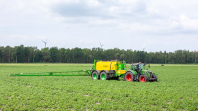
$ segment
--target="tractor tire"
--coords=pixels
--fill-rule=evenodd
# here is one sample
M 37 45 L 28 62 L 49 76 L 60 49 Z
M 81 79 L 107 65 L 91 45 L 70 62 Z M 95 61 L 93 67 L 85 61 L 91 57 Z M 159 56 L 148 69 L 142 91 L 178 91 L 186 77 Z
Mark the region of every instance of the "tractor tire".
M 101 80 L 109 80 L 109 76 L 108 73 L 104 72 L 101 72 L 100 77 Z
M 153 78 L 155 78 L 154 82 L 155 80 L 157 82 L 158 79 L 156 75 L 153 74 Z
M 127 81 L 133 81 L 134 79 L 134 74 L 133 74 L 130 72 L 126 72 L 124 76 L 124 80 Z
M 100 76 L 97 71 L 93 71 L 95 72 L 92 72 L 91 76 L 93 80 L 101 79 L 100 78 Z
M 139 81 L 142 82 L 147 82 L 148 80 L 148 76 L 144 74 L 142 74 L 141 76 L 140 74 Z

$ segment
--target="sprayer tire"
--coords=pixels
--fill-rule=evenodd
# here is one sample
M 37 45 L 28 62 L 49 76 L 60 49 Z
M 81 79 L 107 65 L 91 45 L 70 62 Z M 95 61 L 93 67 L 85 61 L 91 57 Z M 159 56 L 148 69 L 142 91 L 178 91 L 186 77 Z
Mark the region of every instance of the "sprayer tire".
M 109 75 L 105 72 L 101 72 L 100 77 L 101 80 L 109 80 Z
M 91 76 L 93 80 L 96 80 L 100 78 L 100 76 L 97 71 L 93 71 L 95 72 L 92 72 Z

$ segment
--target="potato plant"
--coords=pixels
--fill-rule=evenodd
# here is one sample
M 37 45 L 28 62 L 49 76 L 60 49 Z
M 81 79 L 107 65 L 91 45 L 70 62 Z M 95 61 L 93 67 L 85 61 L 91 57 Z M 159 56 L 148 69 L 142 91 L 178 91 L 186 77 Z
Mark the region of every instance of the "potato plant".
M 198 110 L 198 65 L 171 65 L 165 64 L 165 66 L 157 65 L 151 65 L 150 70 L 158 74 L 158 82 L 148 82 L 144 83 L 138 82 L 128 82 L 121 78 L 118 80 L 92 80 L 90 76 L 85 76 L 81 77 L 77 76 L 50 77 L 52 76 L 42 77 L 31 76 L 23 77 L 9 77 L 9 74 L 20 73 L 48 72 L 53 71 L 64 71 L 87 70 L 91 68 L 93 64 L 0 64 L 0 110 L 69 110 Z

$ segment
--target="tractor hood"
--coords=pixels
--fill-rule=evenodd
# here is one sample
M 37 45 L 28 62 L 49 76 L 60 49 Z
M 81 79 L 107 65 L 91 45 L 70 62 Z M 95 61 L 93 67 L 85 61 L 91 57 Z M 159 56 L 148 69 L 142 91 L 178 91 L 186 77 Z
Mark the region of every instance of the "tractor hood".
M 152 73 L 151 71 L 147 70 L 141 70 L 141 72 L 145 72 Z
M 146 70 L 148 73 L 152 73 L 152 71 Z
M 148 70 L 141 70 L 141 74 L 146 74 L 148 77 L 152 75 L 152 72 Z

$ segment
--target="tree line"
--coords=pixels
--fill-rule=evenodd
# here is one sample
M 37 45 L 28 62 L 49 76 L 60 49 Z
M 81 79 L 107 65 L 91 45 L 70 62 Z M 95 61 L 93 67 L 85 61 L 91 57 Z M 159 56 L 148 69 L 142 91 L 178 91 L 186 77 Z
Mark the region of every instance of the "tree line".
M 70 49 L 54 47 L 48 48 L 42 48 L 41 50 L 36 47 L 25 47 L 23 44 L 19 46 L 12 47 L 8 46 L 5 47 L 1 46 L 0 49 L 0 63 L 53 63 L 93 63 L 94 59 L 99 60 L 107 61 L 110 60 L 124 60 L 128 63 L 134 62 L 134 63 L 138 62 L 147 63 L 154 63 L 167 64 L 165 63 L 174 64 L 197 63 L 198 61 L 198 53 L 197 51 L 181 50 L 177 50 L 173 52 L 160 51 L 158 52 L 151 52 L 141 51 L 129 49 L 126 50 L 117 48 L 104 50 L 104 49 L 98 47 L 90 49 L 86 48 L 82 49 L 77 47 L 75 48 Z

